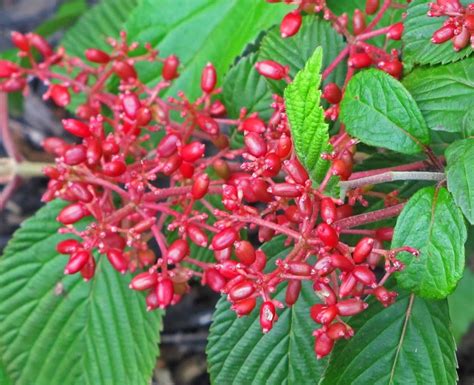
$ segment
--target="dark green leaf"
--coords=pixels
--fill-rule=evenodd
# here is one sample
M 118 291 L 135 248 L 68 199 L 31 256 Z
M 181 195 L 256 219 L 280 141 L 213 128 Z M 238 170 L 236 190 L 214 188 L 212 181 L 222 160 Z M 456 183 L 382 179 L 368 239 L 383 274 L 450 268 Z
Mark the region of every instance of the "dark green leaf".
M 296 152 L 301 162 L 305 166 L 313 180 L 320 182 L 326 173 L 329 166 L 329 162 L 321 158 L 321 153 L 329 151 L 330 147 L 329 142 L 328 126 L 324 120 L 324 113 L 320 103 L 321 92 L 319 88 L 321 80 L 322 49 L 318 47 L 308 61 L 303 70 L 298 73 L 291 84 L 285 89 L 285 104 Z
M 445 18 L 441 17 L 427 17 L 428 5 L 432 0 L 414 0 L 409 4 L 406 19 L 404 23 L 405 27 L 404 33 L 402 39 L 404 46 L 403 57 L 405 65 L 410 66 L 417 64 L 427 64 L 450 63 L 466 57 L 472 53 L 472 48 L 469 46 L 463 49 L 458 52 L 454 51 L 451 41 L 441 44 L 432 44 L 431 39 L 434 32 L 443 26 Z M 466 1 L 461 2 L 466 3 Z
M 453 195 L 455 201 L 471 224 L 474 224 L 474 171 L 473 167 L 474 163 L 474 138 L 470 138 L 458 141 L 450 145 L 446 150 L 447 168 L 446 170 L 447 174 L 448 189 Z
M 340 118 L 345 125 L 348 133 L 365 143 L 374 146 L 383 147 L 406 154 L 413 154 L 419 152 L 423 149 L 423 144 L 428 144 L 430 140 L 429 132 L 420 110 L 411 96 L 401 83 L 389 75 L 381 71 L 373 69 L 361 72 L 352 78 L 347 87 L 341 106 Z
M 453 325 L 453 333 L 457 341 L 460 341 L 463 336 L 474 322 L 474 308 L 473 304 L 474 302 L 473 298 L 474 288 L 474 274 L 467 268 L 454 293 L 448 297 L 450 315 Z
M 43 36 L 48 36 L 61 29 L 71 25 L 79 17 L 87 10 L 87 4 L 85 0 L 70 0 L 60 5 L 60 6 L 53 17 L 47 20 L 39 26 L 36 30 L 37 33 Z
M 199 0 L 180 2 L 173 0 L 144 0 L 126 25 L 130 40 L 145 42 L 150 42 L 160 50 L 161 55 L 176 54 L 180 58 L 182 65 L 179 78 L 175 81 L 168 93 L 174 95 L 179 90 L 183 90 L 192 99 L 201 93 L 199 88 L 201 72 L 206 63 L 210 61 L 215 65 L 219 78 L 226 73 L 236 56 L 240 55 L 246 45 L 258 36 L 261 31 L 280 21 L 282 16 L 288 11 L 288 7 L 283 4 L 277 4 L 270 6 L 264 2 L 256 2 L 252 0 Z M 149 82 L 154 82 L 161 77 L 161 68 L 155 64 L 146 66 L 144 79 Z
M 459 62 L 444 66 L 417 68 L 404 79 L 403 83 L 415 99 L 430 129 L 462 133 L 469 135 L 474 133 L 474 58 L 469 58 Z
M 110 51 L 110 47 L 106 42 L 106 37 L 118 37 L 120 31 L 123 30 L 124 22 L 129 18 L 132 11 L 140 2 L 140 0 L 103 0 L 84 14 L 74 26 L 69 29 L 62 39 L 61 44 L 65 47 L 69 54 L 83 56 L 85 49 L 93 47 Z
M 149 382 L 158 352 L 158 343 L 162 314 L 158 312 L 147 313 L 143 294 L 131 291 L 127 286 L 132 277 L 119 275 L 103 258 L 98 260 L 96 275 L 90 282 L 83 282 L 81 275 L 63 276 L 63 270 L 68 257 L 56 254 L 55 244 L 66 237 L 57 233 L 59 226 L 55 219 L 64 202 L 55 201 L 43 208 L 33 217 L 25 222 L 9 243 L 0 262 L 0 358 L 6 373 L 15 385 L 135 385 L 142 385 Z
M 263 39 L 260 47 L 258 60 L 273 60 L 290 67 L 290 75 L 293 77 L 303 68 L 313 53 L 317 46 L 321 46 L 324 54 L 322 64 L 322 69 L 326 68 L 335 58 L 345 46 L 341 36 L 337 34 L 328 22 L 323 20 L 316 16 L 307 16 L 303 18 L 303 23 L 298 33 L 292 37 L 284 39 L 280 37 L 280 31 L 278 25 L 271 29 Z M 339 65 L 333 72 L 323 83 L 334 82 L 342 86 L 344 80 L 346 68 L 344 65 Z M 286 83 L 282 81 L 269 81 L 276 93 L 283 94 Z
M 311 385 L 316 383 L 322 371 L 325 361 L 317 361 L 313 349 L 313 341 L 311 334 L 315 324 L 309 316 L 309 307 L 316 302 L 316 298 L 310 285 L 304 285 L 296 305 L 278 312 L 280 317 L 269 334 L 263 334 L 259 324 L 258 307 L 249 315 L 238 319 L 223 296 L 219 302 L 214 315 L 209 337 L 207 350 L 209 369 L 212 383 L 229 385 L 254 384 L 279 385 L 283 384 L 294 385 Z M 269 258 L 269 262 L 273 265 L 278 258 L 284 258 L 289 251 L 284 245 L 283 237 L 279 237 L 264 246 L 264 250 Z M 276 299 L 284 301 L 285 290 L 281 286 L 276 293 Z
M 407 252 L 398 254 L 398 258 L 405 264 L 405 268 L 395 275 L 400 286 L 421 296 L 427 298 L 437 299 L 444 298 L 454 290 L 463 273 L 465 260 L 464 244 L 467 238 L 466 227 L 461 213 L 450 194 L 445 188 L 426 187 L 414 194 L 404 208 L 397 221 L 392 243 L 392 248 L 407 246 L 417 248 L 420 252 L 418 258 Z
M 225 78 L 223 84 L 223 101 L 227 108 L 227 113 L 230 118 L 238 118 L 242 107 L 246 107 L 248 112 L 258 112 L 260 117 L 267 120 L 271 115 L 272 94 L 264 78 L 258 74 L 254 67 L 257 60 L 257 54 L 251 54 L 238 61 L 236 65 L 231 68 Z M 231 135 L 231 143 L 234 148 L 241 148 L 243 145 L 243 137 L 235 129 Z
M 373 300 L 370 300 L 369 308 L 361 314 L 351 318 L 350 323 L 356 333 L 350 340 L 337 342 L 329 361 L 329 365 L 319 385 L 395 385 L 418 384 L 454 385 L 457 379 L 456 368 L 455 345 L 450 326 L 449 312 L 446 300 L 440 301 L 430 301 L 402 292 L 395 303 L 388 308 L 384 308 Z

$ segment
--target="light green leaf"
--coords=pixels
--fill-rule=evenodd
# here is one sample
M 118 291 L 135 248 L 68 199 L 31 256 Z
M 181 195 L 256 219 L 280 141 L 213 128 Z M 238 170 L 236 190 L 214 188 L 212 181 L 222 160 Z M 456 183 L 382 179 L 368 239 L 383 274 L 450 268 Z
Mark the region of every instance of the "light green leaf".
M 457 141 L 450 145 L 446 150 L 447 167 L 446 170 L 447 175 L 448 189 L 453 195 L 455 201 L 471 224 L 474 224 L 474 171 L 473 167 L 474 163 L 474 138 L 470 138 Z
M 474 134 L 474 58 L 469 58 L 459 62 L 443 66 L 417 68 L 404 79 L 403 83 L 417 103 L 429 127 L 434 130 L 465 133 L 465 135 Z
M 37 33 L 43 36 L 48 36 L 61 29 L 71 25 L 79 17 L 87 10 L 87 4 L 85 0 L 70 0 L 60 5 L 54 16 L 47 20 L 43 23 L 36 29 L 36 33 Z
M 178 90 L 183 90 L 191 99 L 200 94 L 199 84 L 202 70 L 206 63 L 210 61 L 214 64 L 217 70 L 220 85 L 222 80 L 222 76 L 226 73 L 236 56 L 240 54 L 248 43 L 255 39 L 261 31 L 279 22 L 289 8 L 283 4 L 275 4 L 271 6 L 264 2 L 256 2 L 252 0 L 198 0 L 179 2 L 172 0 L 144 0 L 132 15 L 126 26 L 131 41 L 151 42 L 154 47 L 159 49 L 161 55 L 175 54 L 180 58 L 182 65 L 179 78 L 174 82 L 168 94 L 175 95 Z M 145 80 L 152 83 L 159 79 L 161 74 L 161 68 L 155 64 L 148 66 L 145 62 L 144 67 Z
M 464 247 L 467 237 L 466 227 L 461 213 L 450 194 L 445 188 L 426 187 L 414 194 L 404 208 L 397 221 L 392 242 L 392 248 L 407 246 L 414 247 L 420 251 L 420 255 L 416 257 L 406 252 L 400 253 L 397 257 L 405 264 L 405 268 L 395 275 L 400 286 L 425 298 L 439 299 L 444 298 L 454 290 L 463 273 L 465 262 L 465 256 Z
M 337 34 L 328 22 L 323 20 L 317 16 L 310 15 L 303 17 L 303 22 L 301 27 L 297 34 L 289 38 L 283 39 L 280 35 L 280 31 L 278 25 L 271 29 L 263 38 L 259 52 L 258 60 L 273 60 L 290 67 L 290 76 L 293 77 L 303 68 L 312 55 L 314 51 L 318 46 L 322 47 L 324 55 L 322 59 L 322 69 L 324 70 L 335 58 L 345 46 L 341 36 Z M 342 87 L 345 77 L 346 67 L 341 64 L 333 71 L 323 83 L 335 82 Z M 283 81 L 271 81 L 267 79 L 273 90 L 281 95 L 287 84 Z
M 271 92 L 264 77 L 260 76 L 258 72 L 255 70 L 254 66 L 257 61 L 257 55 L 253 53 L 241 59 L 230 69 L 223 82 L 223 101 L 227 109 L 228 116 L 231 118 L 239 118 L 241 108 L 245 107 L 249 113 L 253 112 L 257 112 L 262 119 L 266 119 L 270 118 L 272 110 L 270 106 L 273 100 Z M 231 144 L 233 148 L 242 148 L 243 144 L 243 135 L 236 130 L 232 130 L 231 137 Z
M 330 150 L 329 140 L 328 127 L 324 120 L 324 113 L 320 103 L 321 92 L 319 88 L 321 80 L 322 49 L 318 47 L 306 64 L 303 70 L 298 73 L 291 84 L 285 89 L 285 104 L 292 135 L 297 155 L 301 162 L 306 168 L 313 180 L 320 182 L 326 173 L 329 166 L 329 162 L 321 158 L 321 154 Z
M 249 315 L 238 319 L 223 296 L 219 301 L 214 315 L 207 346 L 208 364 L 212 383 L 230 385 L 253 384 L 279 385 L 283 384 L 294 385 L 312 385 L 316 383 L 323 369 L 326 360 L 317 361 L 313 349 L 313 340 L 311 333 L 315 324 L 309 316 L 309 307 L 317 301 L 310 284 L 304 285 L 298 301 L 293 307 L 278 311 L 279 318 L 269 333 L 263 335 L 259 322 L 259 301 L 256 309 Z M 284 240 L 281 236 L 263 246 L 270 262 L 273 266 L 277 258 L 284 258 L 289 250 L 284 245 Z M 283 301 L 285 294 L 284 288 L 280 287 L 275 294 L 278 300 Z
M 454 293 L 448 297 L 450 315 L 453 325 L 453 333 L 458 343 L 474 321 L 474 301 L 473 297 L 474 289 L 474 274 L 467 268 Z
M 319 385 L 396 385 L 419 384 L 454 385 L 457 379 L 455 349 L 454 339 L 450 327 L 449 311 L 446 300 L 440 301 L 430 301 L 402 292 L 395 303 L 388 308 L 384 308 L 373 299 L 369 301 L 369 308 L 362 313 L 350 319 L 349 324 L 355 329 L 355 335 L 348 341 L 338 341 L 330 357 L 328 367 Z
M 413 154 L 419 152 L 423 149 L 423 144 L 428 144 L 430 140 L 429 132 L 422 115 L 415 101 L 403 85 L 391 76 L 379 70 L 371 69 L 359 73 L 350 80 L 341 104 L 340 119 L 346 125 L 346 129 L 349 134 L 372 146 L 382 147 L 406 154 Z
M 98 260 L 96 275 L 90 282 L 83 282 L 81 275 L 63 276 L 63 270 L 68 258 L 55 252 L 55 244 L 66 237 L 56 234 L 59 226 L 55 219 L 64 202 L 55 201 L 43 208 L 33 217 L 27 220 L 9 243 L 0 261 L 0 357 L 7 375 L 15 385 L 142 385 L 149 382 L 158 352 L 158 343 L 162 314 L 158 312 L 147 313 L 143 294 L 131 291 L 128 287 L 130 275 L 121 276 L 103 258 Z
M 432 44 L 431 39 L 434 32 L 443 26 L 444 17 L 428 17 L 427 13 L 429 9 L 428 5 L 432 0 L 414 0 L 409 5 L 407 11 L 407 16 L 404 23 L 405 28 L 402 38 L 404 44 L 403 57 L 405 66 L 413 66 L 417 64 L 444 64 L 453 62 L 464 58 L 470 55 L 473 51 L 469 45 L 458 52 L 454 51 L 451 41 L 441 44 Z M 471 2 L 463 0 L 462 4 Z

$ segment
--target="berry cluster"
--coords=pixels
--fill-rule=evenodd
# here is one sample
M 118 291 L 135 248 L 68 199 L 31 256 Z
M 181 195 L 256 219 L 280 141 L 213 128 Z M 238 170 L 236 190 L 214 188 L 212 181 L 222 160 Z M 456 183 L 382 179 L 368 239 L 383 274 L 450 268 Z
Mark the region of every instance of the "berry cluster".
M 430 3 L 429 6 L 428 16 L 433 17 L 439 17 L 448 16 L 442 27 L 435 31 L 431 40 L 435 44 L 440 44 L 451 40 L 455 51 L 461 50 L 469 45 L 469 42 L 473 48 L 474 46 L 474 4 L 469 4 L 465 9 L 458 0 L 437 0 L 436 3 Z
M 179 61 L 174 55 L 163 58 L 149 45 L 129 44 L 123 32 L 119 40 L 109 39 L 111 53 L 89 48 L 85 53 L 86 60 L 70 56 L 61 48 L 54 51 L 44 39 L 34 34 L 24 35 L 14 32 L 11 38 L 28 64 L 23 67 L 8 61 L 0 61 L 0 90 L 27 92 L 29 77 L 36 76 L 49 87 L 44 96 L 60 107 L 69 106 L 74 94 L 80 93 L 85 101 L 76 108 L 77 117 L 63 120 L 63 128 L 77 139 L 73 144 L 59 138 L 50 138 L 44 141 L 44 149 L 55 156 L 56 164 L 43 170 L 50 179 L 43 201 L 60 198 L 69 202 L 56 218 L 63 226 L 61 233 L 75 235 L 57 244 L 58 253 L 68 255 L 64 274 L 81 274 L 86 281 L 94 277 L 97 258 L 106 258 L 118 272 L 143 270 L 130 281 L 130 289 L 146 291 L 147 309 L 164 308 L 179 301 L 188 290 L 190 279 L 197 278 L 217 292 L 225 293 L 238 316 L 250 314 L 261 297 L 260 321 L 263 332 L 269 332 L 277 318 L 277 309 L 286 306 L 272 295 L 279 285 L 287 284 L 285 302 L 290 307 L 298 300 L 303 281 L 310 281 L 321 302 L 311 307 L 310 316 L 321 326 L 316 332 L 315 352 L 318 358 L 328 355 L 336 339 L 352 337 L 353 331 L 343 318 L 363 311 L 367 306 L 365 298 L 372 294 L 386 307 L 394 301 L 396 294 L 383 286 L 392 273 L 404 267 L 395 257 L 401 251 L 418 252 L 409 247 L 392 250 L 384 250 L 384 242 L 391 240 L 393 229 L 350 230 L 356 226 L 396 215 L 400 212 L 395 195 L 376 194 L 385 200 L 387 208 L 364 216 L 353 215 L 353 206 L 367 203 L 363 197 L 371 189 L 357 189 L 350 192 L 348 203 L 329 196 L 324 189 L 333 174 L 344 180 L 355 177 L 352 173 L 356 143 L 343 131 L 331 138 L 333 153 L 323 155 L 332 164 L 322 183 L 316 188 L 295 154 L 283 99 L 275 95 L 273 105 L 274 113 L 268 121 L 243 109 L 238 119 L 225 119 L 226 108 L 218 98 L 216 69 L 210 63 L 203 68 L 200 86 L 203 93 L 193 102 L 180 92 L 176 98 L 160 96 L 179 75 Z M 281 235 L 291 250 L 286 257 L 267 267 L 267 256 L 260 246 Z M 147 60 L 162 66 L 161 78 L 152 88 L 143 83 L 136 70 L 136 63 Z M 375 48 L 356 39 L 347 49 L 351 68 L 361 68 L 361 55 L 368 55 L 372 63 Z M 271 61 L 257 63 L 256 69 L 265 76 L 290 82 L 287 68 Z M 323 96 L 336 107 L 343 95 L 337 84 L 328 84 Z M 283 33 L 289 37 L 301 22 L 296 11 L 284 19 Z M 215 262 L 202 262 L 191 251 L 191 244 L 212 250 Z M 228 127 L 244 137 L 244 147 L 235 150 L 229 146 Z M 340 239 L 345 234 L 364 235 L 353 247 Z M 258 233 L 258 244 L 244 239 L 245 229 Z M 111 78 L 119 82 L 118 90 L 110 91 Z M 370 27 L 359 27 L 360 36 L 369 34 Z M 87 217 L 87 226 L 77 223 Z M 159 253 L 153 252 L 155 242 Z

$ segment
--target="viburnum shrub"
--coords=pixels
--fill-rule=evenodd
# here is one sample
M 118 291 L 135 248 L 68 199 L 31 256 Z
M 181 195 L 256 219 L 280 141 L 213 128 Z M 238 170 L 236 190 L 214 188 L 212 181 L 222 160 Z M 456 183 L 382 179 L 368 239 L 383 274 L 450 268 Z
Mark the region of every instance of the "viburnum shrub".
M 51 46 L 40 34 L 12 32 L 12 43 L 18 50 L 18 61 L 0 60 L 0 91 L 28 93 L 32 78 L 37 78 L 46 86 L 43 98 L 72 113 L 61 122 L 68 136 L 45 138 L 43 147 L 56 161 L 42 170 L 50 180 L 41 200 L 54 202 L 58 243 L 48 242 L 48 250 L 56 249 L 64 275 L 81 275 L 88 286 L 100 279 L 105 261 L 119 274 L 126 274 L 127 286 L 146 302 L 132 311 L 163 309 L 180 302 L 194 280 L 223 295 L 230 305 L 219 302 L 209 340 L 210 372 L 215 383 L 284 383 L 281 378 L 266 382 L 262 354 L 272 358 L 283 335 L 278 323 L 301 323 L 297 336 L 290 333 L 286 360 L 292 361 L 293 349 L 314 335 L 314 354 L 319 360 L 333 352 L 324 373 L 317 368 L 321 383 L 454 383 L 456 378 L 454 350 L 446 304 L 440 301 L 452 293 L 463 274 L 466 227 L 462 213 L 473 224 L 474 177 L 468 165 L 474 160 L 472 83 L 473 61 L 474 4 L 462 4 L 457 0 L 401 2 L 368 0 L 362 6 L 321 0 L 308 0 L 264 5 L 278 10 L 281 24 L 269 31 L 257 45 L 257 53 L 245 54 L 224 79 L 222 67 L 209 62 L 199 67 L 199 92 L 170 91 L 192 61 L 182 64 L 176 53 L 165 54 L 149 42 L 139 44 L 123 30 L 117 38 L 107 37 L 108 48 L 91 45 L 78 56 Z M 262 364 L 247 378 L 224 365 L 239 340 L 226 332 L 245 333 L 244 325 L 224 323 L 231 311 L 241 318 L 257 319 L 263 334 L 253 337 L 264 344 L 256 360 Z M 6 372 L 18 384 L 26 382 L 34 373 L 19 369 L 9 357 L 9 346 L 17 340 L 2 327 L 2 358 Z M 289 384 L 315 383 L 315 377 L 305 378 L 303 371 L 314 372 L 315 365 L 305 349 L 295 354 L 303 373 L 286 373 Z M 6 250 L 2 275 L 9 276 L 7 263 L 22 251 L 14 248 L 27 224 Z M 419 27 L 427 37 L 417 44 L 409 39 Z M 131 373 L 128 382 L 94 381 L 90 383 L 144 383 Z M 245 354 L 254 353 L 247 347 L 236 360 L 245 370 Z M 434 137 L 438 130 L 452 133 L 448 139 Z M 151 67 L 157 76 L 153 82 L 146 73 Z M 119 289 L 112 297 L 130 296 Z M 422 65 L 444 63 L 433 68 Z M 255 108 L 261 99 L 267 104 Z M 445 49 L 449 39 L 454 47 Z M 354 365 L 365 369 L 359 374 Z

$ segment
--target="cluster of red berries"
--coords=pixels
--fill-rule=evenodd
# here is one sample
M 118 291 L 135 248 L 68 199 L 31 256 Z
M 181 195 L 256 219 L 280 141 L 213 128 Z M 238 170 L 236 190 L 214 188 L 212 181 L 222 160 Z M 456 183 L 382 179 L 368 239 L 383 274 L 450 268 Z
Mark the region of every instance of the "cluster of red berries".
M 463 7 L 459 0 L 438 0 L 434 3 L 430 3 L 429 6 L 428 16 L 433 17 L 439 17 L 448 16 L 442 27 L 435 31 L 432 37 L 431 41 L 436 44 L 440 44 L 451 40 L 455 51 L 458 51 L 466 47 L 470 44 L 474 49 L 474 4 L 470 4 L 466 7 Z
M 283 304 L 271 296 L 279 286 L 287 283 L 285 303 L 291 307 L 298 299 L 303 281 L 310 281 L 321 302 L 311 308 L 310 315 L 321 327 L 315 332 L 317 357 L 330 353 L 335 340 L 352 336 L 353 331 L 341 318 L 359 313 L 367 307 L 364 298 L 372 293 L 385 307 L 393 302 L 396 295 L 383 286 L 389 276 L 403 267 L 395 255 L 402 250 L 417 253 L 412 249 L 384 250 L 384 242 L 391 240 L 393 229 L 363 230 L 358 234 L 366 234 L 353 248 L 340 239 L 346 230 L 339 222 L 352 216 L 353 205 L 363 201 L 363 192 L 354 192 L 348 204 L 327 194 L 324 189 L 332 175 L 347 179 L 351 176 L 356 144 L 344 131 L 331 138 L 333 153 L 323 155 L 332 165 L 322 183 L 316 188 L 295 154 L 283 99 L 275 95 L 272 117 L 267 121 L 242 109 L 239 119 L 225 119 L 226 109 L 218 97 L 216 69 L 210 63 L 203 68 L 200 87 L 203 93 L 193 102 L 180 92 L 177 98 L 163 99 L 160 95 L 179 74 L 179 60 L 174 56 L 159 58 L 159 52 L 146 45 L 144 54 L 137 54 L 138 44 L 128 43 L 124 33 L 119 40 L 109 39 L 111 53 L 89 48 L 85 53 L 86 60 L 69 56 L 60 48 L 54 51 L 44 39 L 34 34 L 23 35 L 15 32 L 11 38 L 29 64 L 23 67 L 8 61 L 0 61 L 1 91 L 27 91 L 29 77 L 36 76 L 49 86 L 44 96 L 61 107 L 68 106 L 74 94 L 81 93 L 86 99 L 76 110 L 77 118 L 63 120 L 63 128 L 77 139 L 74 144 L 59 138 L 49 138 L 44 141 L 44 149 L 55 156 L 56 164 L 43 170 L 50 179 L 43 201 L 60 198 L 68 202 L 56 219 L 65 226 L 59 231 L 76 236 L 58 243 L 57 251 L 68 256 L 64 274 L 80 273 L 87 281 L 94 276 L 97 261 L 101 253 L 119 273 L 145 269 L 131 280 L 130 288 L 146 292 L 147 310 L 166 307 L 177 302 L 189 289 L 189 280 L 196 277 L 217 292 L 225 293 L 239 317 L 251 313 L 261 297 L 260 320 L 263 332 L 270 331 Z M 256 231 L 261 245 L 280 235 L 292 249 L 286 257 L 267 267 L 266 252 L 243 237 L 244 230 Z M 141 82 L 136 70 L 138 61 L 152 61 L 162 66 L 161 79 L 151 88 Z M 289 81 L 288 68 L 271 61 L 257 63 L 256 69 L 265 76 Z M 191 253 L 191 244 L 212 250 L 216 262 L 202 262 Z M 325 87 L 323 96 L 335 106 L 339 103 L 343 92 L 334 83 Z M 226 131 L 232 125 L 245 139 L 241 149 L 231 149 Z M 300 23 L 296 12 L 285 18 L 282 32 L 288 37 Z M 120 80 L 118 94 L 110 92 L 107 85 L 112 77 Z M 360 53 L 354 52 L 349 58 L 354 68 L 361 68 L 356 59 Z M 386 272 L 379 279 L 374 272 L 378 265 Z M 155 253 L 150 245 L 157 243 L 159 252 Z M 177 112 L 181 115 L 179 121 L 173 118 Z M 88 224 L 77 223 L 87 217 Z

